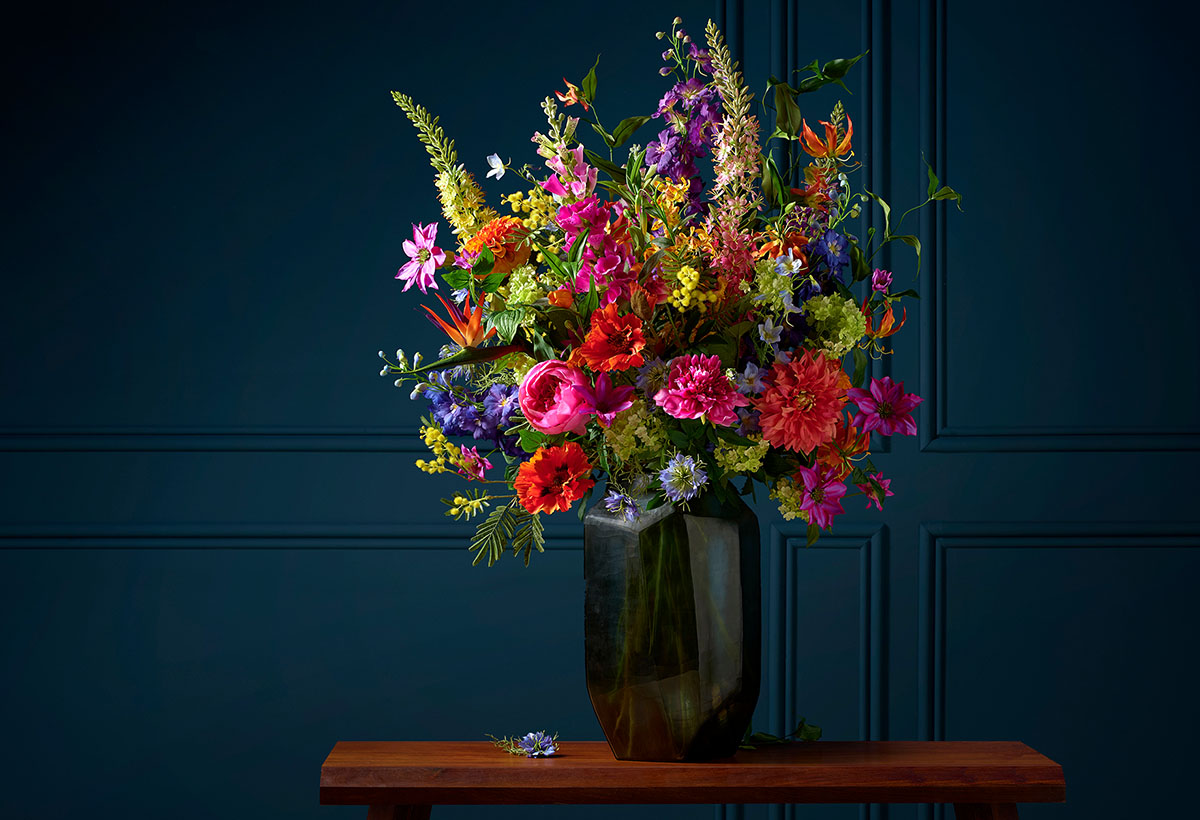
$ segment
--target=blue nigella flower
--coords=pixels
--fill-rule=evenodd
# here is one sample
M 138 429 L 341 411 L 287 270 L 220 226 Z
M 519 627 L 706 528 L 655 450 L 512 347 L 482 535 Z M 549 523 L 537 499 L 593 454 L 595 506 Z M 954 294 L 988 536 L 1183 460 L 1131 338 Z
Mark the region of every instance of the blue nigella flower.
M 547 757 L 553 755 L 557 750 L 557 746 L 553 737 L 549 736 L 543 731 L 529 733 L 518 741 L 518 745 L 525 753 L 527 757 Z
M 605 499 L 606 509 L 611 512 L 621 514 L 627 522 L 635 521 L 641 516 L 641 511 L 634 499 L 628 495 L 612 488 Z
M 681 454 L 677 454 L 669 460 L 666 467 L 658 473 L 665 496 L 673 502 L 687 501 L 699 495 L 701 488 L 709 482 L 707 475 L 693 457 Z

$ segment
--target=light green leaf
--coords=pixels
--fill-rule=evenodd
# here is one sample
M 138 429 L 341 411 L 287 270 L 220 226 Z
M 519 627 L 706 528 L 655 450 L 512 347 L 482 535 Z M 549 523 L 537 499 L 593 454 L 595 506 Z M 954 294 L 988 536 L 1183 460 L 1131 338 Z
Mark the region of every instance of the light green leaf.
M 613 147 L 618 147 L 622 145 L 643 125 L 652 118 L 646 115 L 639 115 L 626 118 L 618 123 L 613 132 L 612 136 L 614 141 Z
M 597 55 L 595 63 L 583 80 L 581 84 L 581 91 L 585 100 L 590 104 L 595 98 L 597 84 L 596 69 L 599 63 L 600 55 Z

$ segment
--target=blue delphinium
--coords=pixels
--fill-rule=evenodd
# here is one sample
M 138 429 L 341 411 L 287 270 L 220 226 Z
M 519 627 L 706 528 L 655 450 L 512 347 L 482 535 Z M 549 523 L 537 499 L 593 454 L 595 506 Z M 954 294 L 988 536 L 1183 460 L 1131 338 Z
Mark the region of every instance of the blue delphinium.
M 707 475 L 693 457 L 677 453 L 658 474 L 665 497 L 674 502 L 686 501 L 696 497 L 708 480 Z
M 841 269 L 849 263 L 848 242 L 846 237 L 834 230 L 827 230 L 815 244 L 815 252 L 820 255 L 834 277 L 841 281 Z

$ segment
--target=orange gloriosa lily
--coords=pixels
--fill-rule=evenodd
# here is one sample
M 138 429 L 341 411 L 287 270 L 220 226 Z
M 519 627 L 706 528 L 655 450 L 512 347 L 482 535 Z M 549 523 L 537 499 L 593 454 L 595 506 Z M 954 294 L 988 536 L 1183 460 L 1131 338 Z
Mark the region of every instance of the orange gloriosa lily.
M 589 106 L 587 101 L 579 94 L 580 90 L 577 86 L 567 81 L 564 76 L 563 80 L 569 91 L 565 94 L 558 91 L 554 92 L 559 101 L 565 103 L 566 107 L 576 103 L 581 104 L 585 112 L 589 111 Z
M 875 326 L 874 318 L 867 305 L 870 297 L 868 296 L 864 301 L 861 307 L 861 311 L 866 319 L 866 333 L 869 338 L 878 339 L 889 337 L 899 331 L 906 322 L 906 308 L 903 308 L 902 318 L 898 324 L 895 323 L 893 308 L 889 301 L 883 315 L 880 320 L 878 327 Z
M 435 294 L 449 315 L 452 325 L 443 320 L 430 307 L 422 305 L 432 319 L 448 336 L 454 342 L 464 349 L 477 347 L 496 333 L 494 328 L 484 332 L 482 326 L 483 305 L 482 300 L 472 312 L 470 301 L 470 295 L 466 297 L 461 314 L 457 308 L 444 300 L 439 294 Z
M 825 141 L 821 140 L 803 120 L 802 143 L 805 151 L 815 157 L 839 157 L 850 151 L 853 128 L 852 120 L 847 116 L 847 130 L 841 141 L 837 141 L 837 128 L 829 122 L 820 121 L 825 128 Z

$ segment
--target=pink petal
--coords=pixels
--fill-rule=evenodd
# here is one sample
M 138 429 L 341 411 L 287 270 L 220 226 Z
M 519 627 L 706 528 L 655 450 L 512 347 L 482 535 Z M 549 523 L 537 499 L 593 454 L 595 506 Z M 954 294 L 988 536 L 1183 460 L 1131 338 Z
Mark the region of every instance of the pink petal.
M 402 247 L 405 253 L 411 258 L 415 259 L 419 254 L 420 249 L 412 240 L 404 240 L 402 243 Z

